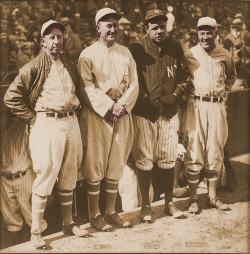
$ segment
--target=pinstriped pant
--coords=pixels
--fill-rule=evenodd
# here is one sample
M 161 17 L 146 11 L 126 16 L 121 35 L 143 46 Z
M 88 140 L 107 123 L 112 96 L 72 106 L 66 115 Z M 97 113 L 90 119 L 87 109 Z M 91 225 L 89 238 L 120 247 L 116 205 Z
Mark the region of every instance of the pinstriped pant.
M 0 182 L 1 200 L 0 198 L 1 211 L 8 231 L 21 231 L 23 224 L 23 218 L 28 225 L 31 226 L 31 204 L 30 200 L 32 190 L 32 186 L 35 175 L 32 169 L 27 169 L 27 173 L 23 177 L 12 180 L 6 179 L 5 177 L 1 177 Z
M 166 169 L 173 168 L 177 157 L 178 134 L 179 126 L 179 122 L 178 113 L 170 119 L 166 119 L 165 117 L 161 116 L 153 123 L 147 119 L 142 117 L 137 116 L 133 116 L 134 130 L 135 128 L 134 137 L 134 141 L 132 150 L 132 154 L 135 160 L 137 168 L 147 171 L 153 169 L 153 163 L 157 163 L 159 168 Z

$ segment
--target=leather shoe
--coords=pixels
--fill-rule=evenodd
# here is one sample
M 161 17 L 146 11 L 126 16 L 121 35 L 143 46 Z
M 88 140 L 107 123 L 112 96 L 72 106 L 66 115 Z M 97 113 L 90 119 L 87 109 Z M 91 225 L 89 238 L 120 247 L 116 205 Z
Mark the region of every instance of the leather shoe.
M 178 209 L 175 205 L 173 201 L 169 202 L 171 203 L 165 204 L 165 208 L 164 212 L 168 215 L 173 216 L 173 218 L 180 219 L 185 219 L 186 217 L 183 212 Z
M 31 243 L 35 249 L 45 250 L 49 250 L 53 248 L 52 247 L 46 243 L 44 239 L 42 238 L 41 234 L 33 234 L 35 233 L 31 234 L 31 238 L 30 239 Z
M 112 224 L 120 228 L 126 228 L 131 227 L 131 225 L 129 221 L 123 221 L 119 215 L 117 214 L 119 213 L 114 213 L 110 215 L 107 215 L 105 216 L 105 220 L 110 224 Z
M 141 218 L 142 222 L 147 223 L 153 223 L 152 213 L 150 205 L 145 205 L 141 207 Z
M 219 210 L 220 211 L 230 211 L 231 209 L 228 205 L 224 203 L 220 200 L 217 198 L 209 200 L 209 202 L 210 206 L 215 208 Z
M 198 214 L 200 211 L 198 204 L 198 201 L 196 200 L 191 200 L 188 210 L 188 212 L 194 214 Z
M 87 238 L 90 237 L 90 236 L 87 230 L 83 229 L 80 228 L 77 224 L 73 222 L 74 223 L 72 223 L 68 225 L 63 225 L 62 230 L 65 235 L 74 235 L 79 237 L 83 237 Z
M 106 222 L 104 218 L 99 214 L 97 217 L 93 218 L 90 219 L 90 222 L 91 226 L 95 228 L 100 231 L 110 232 L 112 228 L 112 226 Z

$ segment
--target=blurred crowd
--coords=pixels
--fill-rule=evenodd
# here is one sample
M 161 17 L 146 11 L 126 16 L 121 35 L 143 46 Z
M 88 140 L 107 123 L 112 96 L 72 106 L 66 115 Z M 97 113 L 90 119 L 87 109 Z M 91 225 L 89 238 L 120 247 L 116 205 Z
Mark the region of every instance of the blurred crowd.
M 104 1 L 98 0 L 21 0 L 17 1 L 13 0 L 2 0 L 0 4 L 1 20 L 0 30 L 1 58 L 1 80 L 10 74 L 15 72 L 33 57 L 39 53 L 40 45 L 40 32 L 41 24 L 50 19 L 54 19 L 62 22 L 66 27 L 66 32 L 65 36 L 67 40 L 65 47 L 66 52 L 73 61 L 77 62 L 81 50 L 91 44 L 97 37 L 95 26 L 93 21 L 96 11 L 101 8 L 106 6 L 114 9 L 121 14 L 122 17 L 119 22 L 119 28 L 118 41 L 127 47 L 133 40 L 139 40 L 145 34 L 143 19 L 146 10 L 153 8 L 159 8 L 165 11 L 168 18 L 167 30 L 170 36 L 179 41 L 184 49 L 189 48 L 197 43 L 196 23 L 199 18 L 203 16 L 215 17 L 219 25 L 219 34 L 218 43 L 220 43 L 231 52 L 235 59 L 238 76 L 238 86 L 249 87 L 250 51 L 250 40 L 249 23 L 250 1 L 246 0 L 239 1 L 231 0 L 206 0 L 202 1 L 194 0 L 191 1 L 187 0 L 178 1 L 170 0 L 108 0 Z

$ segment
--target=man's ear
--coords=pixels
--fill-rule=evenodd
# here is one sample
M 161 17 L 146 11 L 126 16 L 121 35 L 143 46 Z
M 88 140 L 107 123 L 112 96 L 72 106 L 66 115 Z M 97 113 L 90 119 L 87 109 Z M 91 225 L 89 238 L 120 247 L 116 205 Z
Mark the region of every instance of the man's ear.
M 99 25 L 99 21 L 96 25 L 96 29 L 99 34 L 100 32 Z
M 40 44 L 43 48 L 44 46 L 44 38 L 42 36 L 40 39 Z

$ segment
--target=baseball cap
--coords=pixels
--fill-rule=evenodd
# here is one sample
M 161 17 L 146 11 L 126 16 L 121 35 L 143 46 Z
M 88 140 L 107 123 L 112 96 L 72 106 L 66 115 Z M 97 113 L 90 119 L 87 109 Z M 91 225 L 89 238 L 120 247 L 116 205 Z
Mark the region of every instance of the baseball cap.
M 63 33 L 65 30 L 65 29 L 64 25 L 54 20 L 50 20 L 46 22 L 42 25 L 41 32 L 41 36 L 44 36 L 45 34 L 49 29 L 53 27 L 58 27 Z
M 99 10 L 98 10 L 95 17 L 95 22 L 97 25 L 98 21 L 100 21 L 104 16 L 108 15 L 113 16 L 119 20 L 121 17 L 114 9 L 108 8 L 103 8 Z
M 148 21 L 155 18 L 160 17 L 165 19 L 166 20 L 167 20 L 167 16 L 166 15 L 162 10 L 156 9 L 151 9 L 147 11 L 145 17 L 145 21 Z
M 198 28 L 204 26 L 208 26 L 213 28 L 217 28 L 217 23 L 215 19 L 210 17 L 202 17 L 198 20 L 197 27 Z

